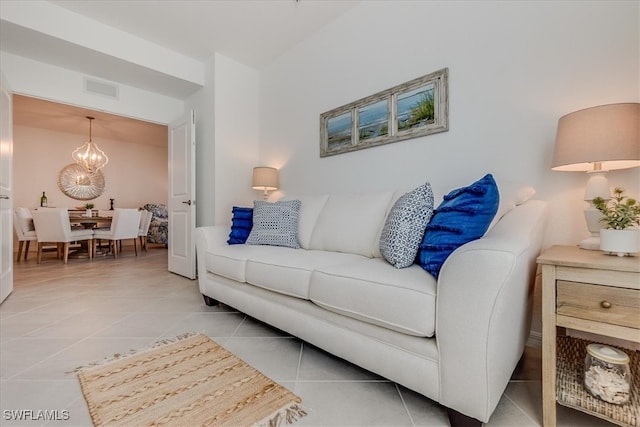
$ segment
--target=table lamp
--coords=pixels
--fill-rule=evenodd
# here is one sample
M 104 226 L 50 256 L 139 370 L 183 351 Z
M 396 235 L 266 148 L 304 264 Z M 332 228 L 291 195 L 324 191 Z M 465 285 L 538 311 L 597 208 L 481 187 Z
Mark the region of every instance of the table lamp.
M 589 178 L 587 182 L 584 200 L 590 203 L 585 212 L 585 218 L 591 236 L 580 243 L 580 248 L 596 250 L 600 248 L 599 235 L 601 214 L 593 205 L 592 200 L 598 196 L 607 199 L 611 198 L 611 192 L 606 175 L 608 171 L 640 166 L 640 103 L 620 103 L 593 107 L 573 112 L 560 118 L 558 122 L 552 168 L 556 171 L 578 171 L 587 172 Z
M 278 170 L 272 167 L 266 167 L 263 166 L 259 167 L 253 167 L 252 188 L 256 190 L 263 190 L 263 199 L 267 201 L 268 195 L 268 191 L 273 191 L 278 189 L 279 185 Z

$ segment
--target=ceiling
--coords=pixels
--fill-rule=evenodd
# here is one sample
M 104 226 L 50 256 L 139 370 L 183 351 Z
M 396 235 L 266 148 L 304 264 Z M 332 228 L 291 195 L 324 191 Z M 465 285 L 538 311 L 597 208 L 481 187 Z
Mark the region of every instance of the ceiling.
M 141 121 L 107 113 L 43 100 L 25 96 L 13 94 L 13 121 L 14 125 L 34 127 L 59 132 L 81 134 L 85 138 L 77 140 L 79 145 L 89 137 L 89 120 L 85 117 L 90 116 L 95 118 L 91 124 L 92 138 L 98 142 L 102 139 L 107 139 L 125 142 L 152 145 L 163 147 L 167 147 L 167 126 Z
M 140 0 L 103 0 L 99 1 L 49 0 L 50 3 L 200 61 L 209 60 L 216 52 L 256 69 L 264 67 L 358 3 L 350 0 L 167 0 L 160 1 Z M 133 79 L 160 87 L 169 87 L 154 70 L 143 70 L 125 67 L 121 59 L 101 57 L 95 52 L 6 21 L 2 21 L 2 50 L 43 62 L 85 73 L 91 74 L 91 65 L 112 73 L 111 78 L 100 75 L 114 82 L 131 83 Z M 73 133 L 88 133 L 87 114 L 96 117 L 93 126 L 95 137 L 124 140 L 133 139 L 137 142 L 155 144 L 161 128 L 166 140 L 166 127 L 113 115 L 16 95 L 14 102 L 14 123 Z M 177 86 L 176 94 L 190 89 Z
M 358 1 L 336 0 L 168 0 L 159 1 L 139 0 L 103 0 L 99 1 L 49 0 L 54 4 L 144 39 L 200 61 L 208 60 L 217 52 L 253 68 L 261 68 L 308 37 L 355 5 Z

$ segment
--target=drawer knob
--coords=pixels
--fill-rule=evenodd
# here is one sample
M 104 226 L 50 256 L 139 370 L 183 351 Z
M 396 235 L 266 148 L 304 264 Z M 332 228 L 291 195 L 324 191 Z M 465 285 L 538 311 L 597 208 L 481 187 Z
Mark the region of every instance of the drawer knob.
M 607 309 L 611 308 L 612 304 L 610 302 L 606 301 L 602 301 L 600 304 L 602 308 Z

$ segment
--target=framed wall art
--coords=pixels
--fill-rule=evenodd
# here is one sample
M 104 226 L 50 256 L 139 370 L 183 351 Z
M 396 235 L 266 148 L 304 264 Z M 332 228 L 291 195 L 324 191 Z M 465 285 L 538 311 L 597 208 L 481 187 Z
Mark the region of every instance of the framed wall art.
M 92 174 L 88 173 L 84 167 L 75 163 L 71 163 L 64 167 L 60 172 L 58 176 L 58 186 L 63 193 L 69 197 L 78 200 L 92 200 L 102 195 L 105 189 L 105 179 L 101 169 Z
M 320 119 L 320 156 L 324 157 L 362 149 L 441 132 L 448 131 L 448 67 L 321 114 Z

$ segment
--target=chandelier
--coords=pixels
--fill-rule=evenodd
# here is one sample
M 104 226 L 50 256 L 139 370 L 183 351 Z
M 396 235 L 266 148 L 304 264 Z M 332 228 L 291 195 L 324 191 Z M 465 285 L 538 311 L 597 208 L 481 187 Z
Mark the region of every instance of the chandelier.
M 91 122 L 95 118 L 88 116 L 86 117 L 89 121 L 89 140 L 79 147 L 74 150 L 72 154 L 72 157 L 76 163 L 84 167 L 91 176 L 107 164 L 109 160 L 105 153 L 94 143 L 92 142 L 91 135 Z

